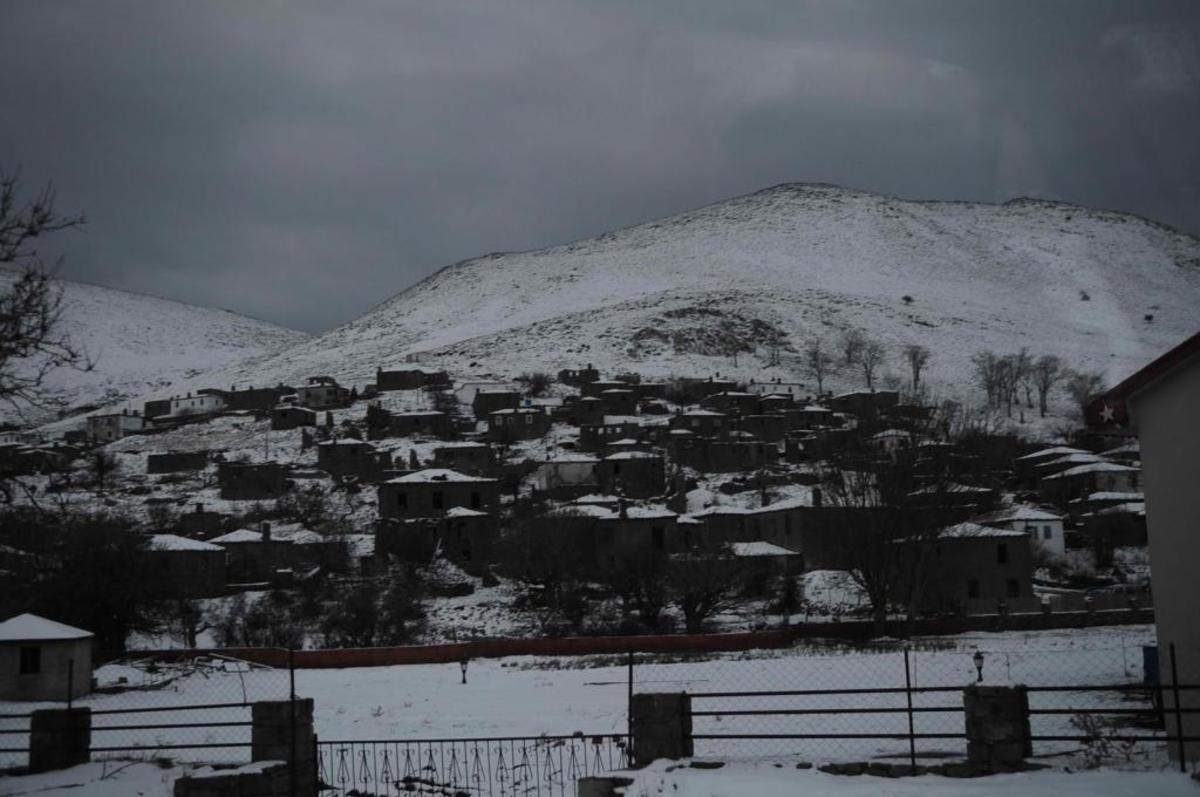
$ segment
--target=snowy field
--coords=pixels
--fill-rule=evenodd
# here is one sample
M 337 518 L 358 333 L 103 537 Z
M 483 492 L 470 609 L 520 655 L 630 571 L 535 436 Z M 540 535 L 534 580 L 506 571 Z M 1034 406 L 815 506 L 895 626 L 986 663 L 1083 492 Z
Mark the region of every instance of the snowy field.
M 322 741 L 377 740 L 624 733 L 629 670 L 624 656 L 606 657 L 522 657 L 471 661 L 464 686 L 458 664 L 296 671 L 296 694 L 315 699 L 315 728 Z M 962 733 L 961 688 L 977 680 L 973 657 L 976 650 L 984 652 L 984 684 L 1078 685 L 1140 682 L 1142 675 L 1141 645 L 1154 640 L 1150 625 L 1021 633 L 980 634 L 915 640 L 909 666 L 914 687 L 951 686 L 955 691 L 915 695 L 916 706 L 954 706 L 955 712 L 917 714 L 917 733 Z M 726 699 L 701 697 L 706 692 L 904 687 L 904 656 L 898 644 L 855 646 L 809 642 L 787 650 L 685 657 L 639 656 L 633 669 L 634 691 L 692 692 L 696 711 L 736 708 L 902 708 L 904 695 L 792 697 Z M 97 672 L 101 685 L 123 677 L 130 686 L 159 685 L 158 689 L 91 696 L 79 702 L 96 710 L 284 699 L 289 691 L 287 671 L 226 665 L 196 670 L 161 669 L 155 672 L 109 664 Z M 248 720 L 245 708 L 96 716 L 96 728 L 156 721 L 211 723 L 209 728 L 96 732 L 97 746 L 234 743 L 248 741 L 248 728 L 210 726 L 214 723 Z M 858 760 L 907 754 L 906 740 L 702 740 L 698 740 L 696 754 L 733 758 L 775 755 L 812 761 Z M 902 733 L 906 728 L 906 714 L 833 714 L 802 717 L 696 717 L 696 734 L 791 733 Z M 1130 705 L 1116 691 L 1033 697 L 1031 701 L 1071 706 Z M 175 759 L 188 761 L 243 761 L 244 748 L 172 750 Z M 962 754 L 962 740 L 921 740 L 918 749 L 925 758 Z M 1068 716 L 1035 717 L 1034 733 L 1069 732 Z M 21 713 L 39 706 L 0 703 L 0 713 Z M 24 736 L 7 735 L 3 746 L 22 747 Z M 25 762 L 19 753 L 0 762 L 9 766 Z M 18 721 L 0 720 L 3 728 L 20 728 Z

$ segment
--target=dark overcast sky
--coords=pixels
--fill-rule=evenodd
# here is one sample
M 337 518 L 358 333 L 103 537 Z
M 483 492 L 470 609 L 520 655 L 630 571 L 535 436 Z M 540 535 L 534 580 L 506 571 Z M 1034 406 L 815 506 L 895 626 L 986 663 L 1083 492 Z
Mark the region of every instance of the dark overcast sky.
M 231 309 L 314 332 L 341 323 L 450 262 L 490 251 L 535 248 L 593 234 L 784 181 L 824 181 L 910 197 L 994 200 L 1033 195 L 1137 212 L 1200 234 L 1200 2 L 989 2 L 641 0 L 509 0 L 390 2 L 140 2 L 5 0 L 0 4 L 0 164 L 21 165 L 28 180 L 54 180 L 62 209 L 87 211 L 88 231 L 63 240 L 64 276 Z

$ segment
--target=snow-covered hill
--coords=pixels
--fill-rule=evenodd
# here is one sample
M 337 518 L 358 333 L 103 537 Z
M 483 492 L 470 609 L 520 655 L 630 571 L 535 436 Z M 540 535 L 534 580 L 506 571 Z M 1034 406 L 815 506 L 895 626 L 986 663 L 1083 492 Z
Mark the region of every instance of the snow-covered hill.
M 927 376 L 950 393 L 970 379 L 969 356 L 981 349 L 1061 354 L 1074 366 L 1101 369 L 1117 378 L 1195 331 L 1200 319 L 1200 239 L 1134 216 L 1042 201 L 1020 200 L 1002 204 L 909 201 L 825 185 L 789 184 L 575 243 L 530 252 L 494 254 L 452 265 L 390 299 L 357 320 L 275 355 L 204 376 L 215 384 L 254 378 L 294 381 L 319 372 L 360 384 L 371 379 L 377 365 L 394 366 L 411 353 L 456 373 L 508 375 L 592 363 L 606 371 L 630 369 L 653 375 L 724 373 L 756 378 L 801 377 L 798 349 L 815 334 L 832 340 L 844 328 L 859 327 L 888 344 L 893 355 L 884 372 L 905 374 L 898 349 L 909 342 L 926 344 L 934 353 Z M 723 353 L 734 343 L 758 347 L 758 354 L 741 354 L 736 365 Z M 773 337 L 785 342 L 779 366 L 767 366 Z M 847 374 L 841 382 L 857 386 L 858 377 Z
M 94 369 L 86 372 L 63 368 L 51 373 L 45 385 L 48 398 L 69 410 L 120 402 L 215 369 L 223 369 L 247 358 L 303 343 L 309 335 L 219 309 L 200 307 L 145 295 L 115 290 L 78 282 L 62 281 L 62 330 L 93 359 Z M 20 423 L 53 418 L 58 408 L 25 408 L 23 418 L 11 408 L 0 406 L 0 420 Z M 0 292 L 7 290 L 16 274 L 0 268 Z

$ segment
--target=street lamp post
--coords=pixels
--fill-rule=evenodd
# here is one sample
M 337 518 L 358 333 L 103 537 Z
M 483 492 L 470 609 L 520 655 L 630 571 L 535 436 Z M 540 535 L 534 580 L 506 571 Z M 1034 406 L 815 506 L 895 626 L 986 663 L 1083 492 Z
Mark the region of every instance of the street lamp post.
M 981 651 L 976 650 L 972 657 L 977 673 L 977 682 L 982 682 L 983 678 L 982 674 L 984 662 L 984 655 Z
M 462 676 L 462 684 L 467 684 L 467 673 L 469 662 L 469 657 L 463 657 L 459 663 Z

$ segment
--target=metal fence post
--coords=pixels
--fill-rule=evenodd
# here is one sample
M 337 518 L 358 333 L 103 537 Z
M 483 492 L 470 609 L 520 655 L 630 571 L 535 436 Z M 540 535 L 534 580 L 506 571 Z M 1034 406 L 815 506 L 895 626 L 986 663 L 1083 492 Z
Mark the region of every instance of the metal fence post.
M 297 763 L 296 737 L 295 684 L 294 650 L 289 648 L 288 655 L 289 679 L 289 742 L 290 750 L 289 773 L 289 797 L 296 797 L 299 773 Z
M 1187 770 L 1185 755 L 1185 746 L 1182 719 L 1182 710 L 1180 702 L 1180 691 L 1176 657 L 1176 647 L 1173 641 L 1168 644 L 1172 675 L 1172 690 L 1174 702 L 1174 709 L 1180 771 L 1186 774 Z
M 631 745 L 633 732 L 632 727 L 633 720 L 632 715 L 633 686 L 634 672 L 634 651 L 628 652 L 627 667 L 627 745 Z
M 907 707 L 908 733 L 910 752 L 910 764 L 915 775 L 916 764 L 914 719 L 909 645 L 906 643 L 903 650 L 904 658 L 906 684 L 905 689 Z

